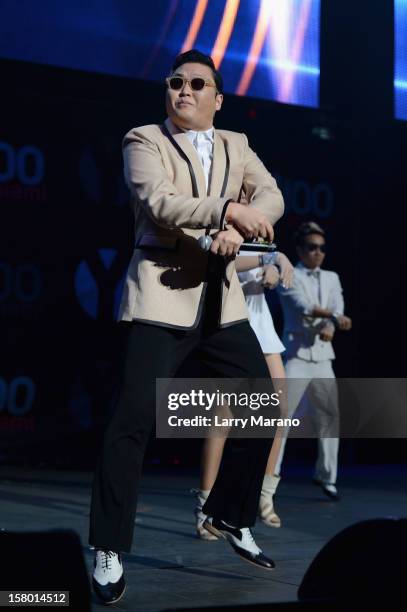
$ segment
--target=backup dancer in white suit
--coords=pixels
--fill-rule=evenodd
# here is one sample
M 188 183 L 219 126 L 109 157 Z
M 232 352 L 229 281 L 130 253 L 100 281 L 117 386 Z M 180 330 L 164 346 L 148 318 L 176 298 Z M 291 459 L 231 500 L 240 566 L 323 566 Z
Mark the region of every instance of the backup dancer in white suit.
M 344 315 L 344 303 L 341 284 L 337 273 L 320 269 L 325 257 L 325 234 L 321 227 L 314 222 L 301 224 L 296 234 L 297 253 L 301 261 L 295 267 L 292 288 L 286 289 L 280 286 L 278 290 L 284 316 L 283 342 L 286 348 L 285 359 L 286 377 L 292 379 L 298 379 L 289 387 L 288 402 L 289 416 L 293 415 L 305 394 L 312 408 L 313 421 L 320 436 L 318 440 L 318 459 L 315 467 L 314 480 L 331 499 L 339 499 L 336 487 L 339 437 L 325 437 L 339 430 L 338 394 L 332 362 L 335 357 L 332 341 L 336 329 L 347 330 L 351 329 L 351 320 Z M 275 472 L 279 475 L 284 451 L 286 438 L 283 439 Z

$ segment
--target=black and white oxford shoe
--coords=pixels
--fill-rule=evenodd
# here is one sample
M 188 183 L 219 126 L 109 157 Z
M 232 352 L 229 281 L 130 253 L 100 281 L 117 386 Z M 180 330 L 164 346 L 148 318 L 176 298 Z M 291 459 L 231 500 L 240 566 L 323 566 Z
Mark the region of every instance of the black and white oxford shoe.
M 204 528 L 214 535 L 226 539 L 231 545 L 234 551 L 244 560 L 264 569 L 271 570 L 275 568 L 275 564 L 273 560 L 266 556 L 257 545 L 249 527 L 239 528 L 230 525 L 219 519 L 209 517 L 203 524 Z
M 107 605 L 112 604 L 120 600 L 124 593 L 126 587 L 121 559 L 121 555 L 112 551 L 101 549 L 97 549 L 95 553 L 94 568 L 92 579 L 92 585 L 95 593 L 102 602 Z

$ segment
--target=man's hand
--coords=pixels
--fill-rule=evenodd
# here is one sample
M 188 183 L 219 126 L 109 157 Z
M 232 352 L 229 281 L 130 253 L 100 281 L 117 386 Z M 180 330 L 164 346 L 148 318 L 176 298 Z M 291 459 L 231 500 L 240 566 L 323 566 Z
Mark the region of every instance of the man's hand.
M 263 286 L 270 289 L 274 289 L 278 285 L 280 281 L 280 276 L 279 271 L 277 267 L 273 265 L 268 265 L 264 267 L 264 270 L 262 282 Z
M 283 288 L 287 289 L 292 287 L 293 280 L 294 268 L 288 258 L 282 253 L 278 251 L 277 263 L 280 269 L 280 280 Z
M 322 341 L 326 342 L 330 342 L 332 341 L 334 336 L 335 330 L 334 326 L 332 324 L 328 324 L 320 330 L 319 335 Z
M 212 253 L 226 257 L 232 257 L 237 254 L 244 239 L 238 230 L 230 226 L 227 230 L 219 231 L 215 236 L 210 249 Z
M 348 317 L 344 315 L 339 315 L 335 317 L 339 328 L 341 330 L 347 331 L 351 329 L 352 325 L 352 320 Z
M 231 224 L 247 239 L 258 238 L 260 237 L 272 243 L 274 236 L 274 231 L 271 224 L 263 213 L 252 206 L 242 204 L 234 202 L 230 202 L 227 208 L 225 218 L 225 222 Z

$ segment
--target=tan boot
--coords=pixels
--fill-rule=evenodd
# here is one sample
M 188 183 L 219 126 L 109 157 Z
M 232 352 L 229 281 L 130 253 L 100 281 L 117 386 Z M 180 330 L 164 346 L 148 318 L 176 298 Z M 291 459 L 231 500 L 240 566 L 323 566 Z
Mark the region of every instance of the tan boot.
M 259 515 L 263 523 L 268 526 L 277 528 L 281 527 L 281 520 L 274 510 L 273 497 L 276 491 L 280 478 L 279 476 L 266 474 L 264 478 L 261 493 L 259 504 Z
M 196 529 L 197 535 L 200 539 L 208 541 L 214 541 L 218 539 L 218 538 L 203 527 L 203 522 L 207 519 L 207 515 L 202 512 L 202 508 L 206 501 L 209 495 L 210 491 L 203 491 L 199 489 L 192 489 L 191 492 L 196 494 L 196 506 L 194 511 L 196 519 Z

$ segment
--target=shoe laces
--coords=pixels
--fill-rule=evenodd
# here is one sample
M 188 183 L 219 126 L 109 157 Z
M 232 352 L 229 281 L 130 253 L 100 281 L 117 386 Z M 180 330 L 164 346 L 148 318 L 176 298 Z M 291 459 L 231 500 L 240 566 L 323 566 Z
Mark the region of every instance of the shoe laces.
M 262 552 L 261 550 L 256 543 L 250 528 L 242 528 L 242 532 L 244 532 L 247 536 L 248 541 L 249 539 L 249 543 L 253 545 L 257 550 L 260 554 Z
M 107 570 L 111 570 L 112 568 L 111 566 L 112 560 L 116 555 L 117 557 L 117 553 L 107 550 L 99 550 L 100 556 L 101 565 L 102 569 Z
M 257 546 L 251 531 L 250 528 L 246 528 L 245 530 L 247 534 L 249 541 Z

